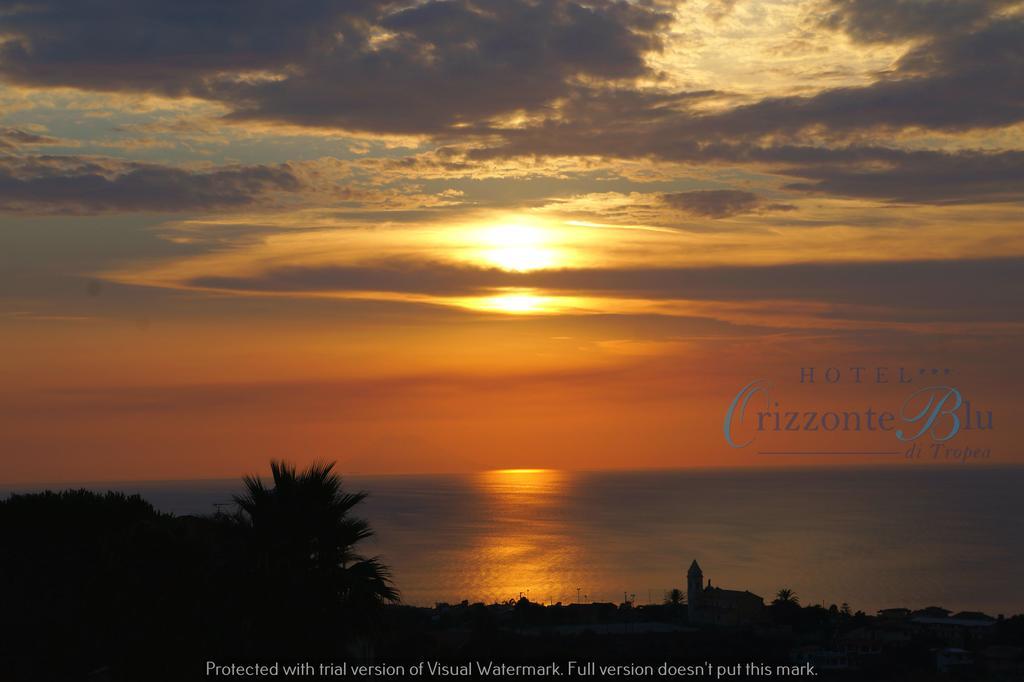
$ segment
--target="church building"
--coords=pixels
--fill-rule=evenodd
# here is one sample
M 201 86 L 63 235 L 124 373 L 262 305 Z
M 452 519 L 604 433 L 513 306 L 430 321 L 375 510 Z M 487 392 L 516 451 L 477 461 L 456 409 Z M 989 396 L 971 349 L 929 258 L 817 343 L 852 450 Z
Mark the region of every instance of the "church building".
M 702 570 L 695 559 L 687 572 L 688 615 L 690 623 L 732 626 L 748 624 L 759 620 L 763 617 L 764 603 L 763 598 L 748 591 L 741 591 L 712 587 L 710 578 L 704 586 Z

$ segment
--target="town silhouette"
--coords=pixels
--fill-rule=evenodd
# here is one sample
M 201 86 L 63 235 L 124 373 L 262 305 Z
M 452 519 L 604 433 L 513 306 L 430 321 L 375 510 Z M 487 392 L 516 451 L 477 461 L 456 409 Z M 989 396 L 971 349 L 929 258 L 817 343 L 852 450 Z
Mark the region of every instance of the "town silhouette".
M 367 493 L 347 491 L 333 464 L 316 463 L 301 471 L 286 462 L 271 462 L 271 478 L 245 477 L 233 504 L 207 516 L 176 516 L 160 512 L 140 496 L 72 490 L 13 495 L 0 503 L 0 583 L 5 586 L 0 652 L 0 678 L 117 680 L 206 678 L 206 664 L 321 663 L 331 666 L 410 663 L 427 660 L 452 667 L 483 661 L 539 666 L 567 660 L 612 664 L 756 665 L 813 672 L 819 677 L 856 680 L 916 680 L 948 675 L 960 679 L 1024 680 L 1024 616 L 996 617 L 976 612 L 953 613 L 940 607 L 886 609 L 869 615 L 848 605 L 802 605 L 794 586 L 783 586 L 768 600 L 749 591 L 715 586 L 695 558 L 681 577 L 687 587 L 668 590 L 662 603 L 638 605 L 628 594 L 620 604 L 577 599 L 572 603 L 536 604 L 523 595 L 495 603 L 440 603 L 431 608 L 405 605 L 386 565 L 359 550 L 374 530 L 357 512 Z

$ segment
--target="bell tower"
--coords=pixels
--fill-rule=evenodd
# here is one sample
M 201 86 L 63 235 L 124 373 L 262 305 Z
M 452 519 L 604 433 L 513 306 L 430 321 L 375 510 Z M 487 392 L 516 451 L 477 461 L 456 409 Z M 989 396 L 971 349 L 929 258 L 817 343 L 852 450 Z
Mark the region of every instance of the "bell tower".
M 691 620 L 694 620 L 695 611 L 699 608 L 701 598 L 703 591 L 703 574 L 698 562 L 694 559 L 687 573 L 687 597 Z

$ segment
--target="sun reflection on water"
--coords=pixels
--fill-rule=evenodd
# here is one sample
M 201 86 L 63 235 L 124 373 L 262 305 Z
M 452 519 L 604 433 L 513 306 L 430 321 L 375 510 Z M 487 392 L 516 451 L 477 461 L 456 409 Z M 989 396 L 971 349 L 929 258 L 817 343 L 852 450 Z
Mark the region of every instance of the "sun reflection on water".
M 484 489 L 493 498 L 503 499 L 519 503 L 538 504 L 549 502 L 546 498 L 559 492 L 569 479 L 568 473 L 560 470 L 539 468 L 512 468 L 486 471 L 479 475 L 478 486 Z M 511 496 L 514 500 L 505 499 Z
M 566 590 L 580 580 L 579 569 L 581 565 L 579 544 L 571 538 L 569 519 L 565 518 L 565 499 L 575 483 L 570 473 L 558 470 L 531 468 L 486 471 L 475 476 L 474 483 L 484 503 L 482 511 L 492 522 L 489 526 L 494 531 L 480 536 L 472 552 L 478 559 L 474 569 L 481 574 L 475 577 L 491 598 L 501 600 L 528 594 L 531 600 L 539 602 L 570 600 L 571 596 Z

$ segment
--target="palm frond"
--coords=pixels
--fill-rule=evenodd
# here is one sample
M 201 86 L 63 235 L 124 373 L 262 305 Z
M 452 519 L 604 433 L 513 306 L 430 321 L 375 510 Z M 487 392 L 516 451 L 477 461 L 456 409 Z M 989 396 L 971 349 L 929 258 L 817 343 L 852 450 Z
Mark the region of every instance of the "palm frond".
M 366 559 L 355 549 L 360 542 L 372 536 L 373 532 L 367 521 L 350 513 L 368 496 L 365 492 L 346 492 L 343 488 L 343 479 L 335 470 L 335 462 L 316 461 L 301 471 L 284 460 L 274 460 L 270 463 L 272 486 L 254 475 L 243 478 L 244 494 L 234 496 L 234 501 L 255 531 L 254 540 L 259 544 L 262 569 L 270 572 L 267 577 L 278 582 L 289 576 L 285 582 L 291 584 L 339 580 L 335 594 L 345 594 L 352 602 L 373 603 L 398 601 L 399 597 L 388 568 L 375 557 Z

